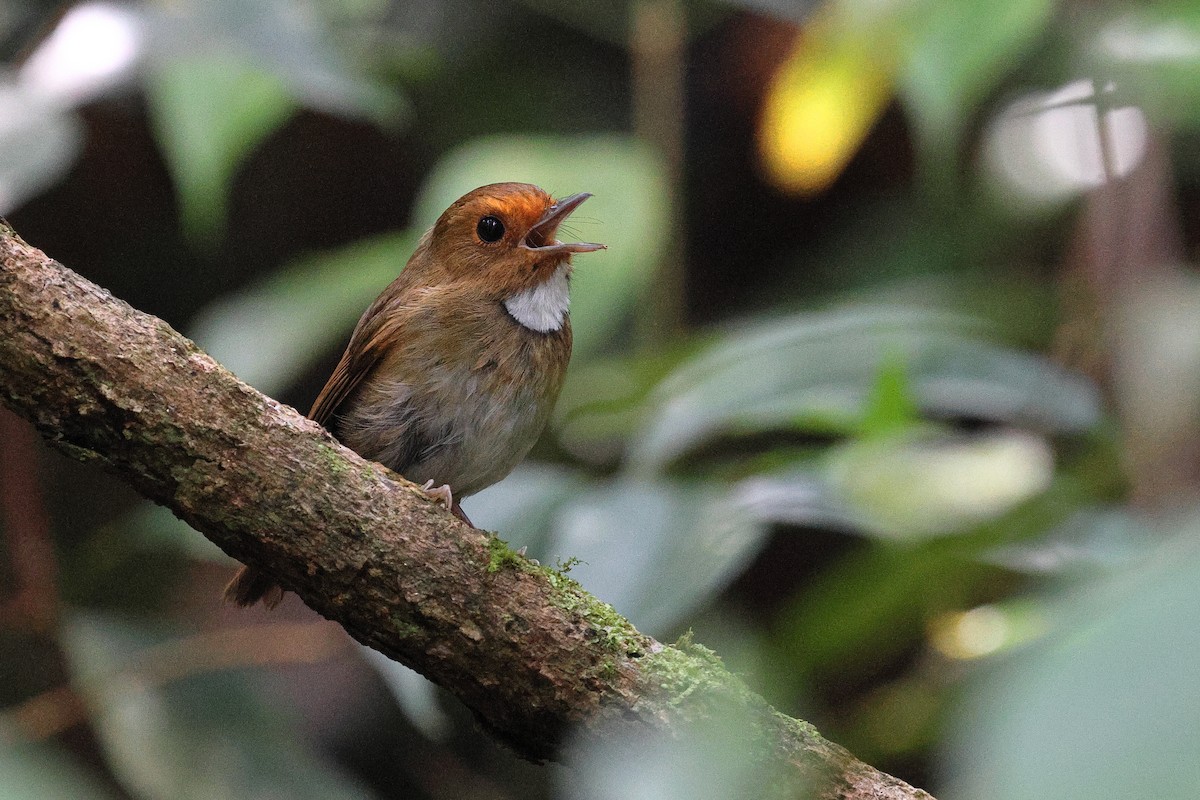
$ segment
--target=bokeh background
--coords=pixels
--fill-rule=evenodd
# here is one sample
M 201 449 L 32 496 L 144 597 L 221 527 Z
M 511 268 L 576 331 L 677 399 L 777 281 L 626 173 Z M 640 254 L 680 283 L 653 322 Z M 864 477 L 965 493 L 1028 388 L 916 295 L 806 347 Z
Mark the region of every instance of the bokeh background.
M 463 504 L 473 519 L 545 563 L 557 563 L 648 632 L 669 641 L 690 631 L 785 713 L 802 717 L 870 763 L 947 798 L 1194 797 L 1200 777 L 1200 291 L 1194 267 L 1200 242 L 1200 2 L 1076 0 L 594 0 L 586 5 L 552 0 L 150 0 L 124 3 L 0 2 L 0 210 L 30 243 L 194 338 L 250 384 L 304 411 L 330 371 L 359 313 L 402 266 L 420 233 L 458 194 L 493 180 L 534 181 L 555 194 L 595 193 L 569 223 L 570 234 L 610 248 L 577 260 L 572 309 L 577 348 L 554 421 L 529 461 L 504 482 Z M 197 534 L 111 477 L 49 451 L 23 422 L 0 410 L 0 798 L 724 798 L 756 796 L 736 718 L 685 738 L 573 753 L 578 769 L 525 764 L 480 734 L 463 708 L 416 674 L 362 649 L 292 597 L 276 612 L 230 610 L 217 598 L 235 566 Z

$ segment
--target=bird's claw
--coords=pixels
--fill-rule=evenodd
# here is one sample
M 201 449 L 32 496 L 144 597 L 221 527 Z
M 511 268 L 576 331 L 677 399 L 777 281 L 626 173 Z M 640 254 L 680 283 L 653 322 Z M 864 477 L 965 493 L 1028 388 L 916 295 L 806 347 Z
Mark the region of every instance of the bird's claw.
M 446 509 L 453 510 L 454 506 L 453 494 L 450 486 L 446 484 L 433 488 L 434 480 L 429 480 L 421 487 L 426 496 L 435 502 L 439 502 L 443 504 Z

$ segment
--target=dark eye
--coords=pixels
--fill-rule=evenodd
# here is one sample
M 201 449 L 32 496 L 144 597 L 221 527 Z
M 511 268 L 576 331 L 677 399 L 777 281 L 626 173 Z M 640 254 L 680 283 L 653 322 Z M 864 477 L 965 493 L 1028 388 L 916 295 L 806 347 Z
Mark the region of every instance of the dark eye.
M 502 238 L 505 232 L 505 226 L 499 218 L 489 215 L 481 218 L 477 226 L 477 234 L 482 241 L 490 243 L 495 242 Z

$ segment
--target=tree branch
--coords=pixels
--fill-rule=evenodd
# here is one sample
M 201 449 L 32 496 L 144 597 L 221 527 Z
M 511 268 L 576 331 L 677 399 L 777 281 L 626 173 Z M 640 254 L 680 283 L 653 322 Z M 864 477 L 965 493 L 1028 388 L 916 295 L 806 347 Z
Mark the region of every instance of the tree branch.
M 24 243 L 6 224 L 0 227 L 0 400 L 27 419 L 57 448 L 120 475 L 148 498 L 164 504 L 230 555 L 273 574 L 317 612 L 341 624 L 354 638 L 419 671 L 460 697 L 481 723 L 525 758 L 553 759 L 568 729 L 584 739 L 627 735 L 651 728 L 672 732 L 733 706 L 752 723 L 755 759 L 781 778 L 770 796 L 838 798 L 930 798 L 925 794 L 853 758 L 847 751 L 822 739 L 811 726 L 778 713 L 725 669 L 715 654 L 690 642 L 668 647 L 650 638 L 564 575 L 521 558 L 493 535 L 467 527 L 433 504 L 411 484 L 343 447 L 318 425 L 245 385 L 160 319 L 141 313 Z

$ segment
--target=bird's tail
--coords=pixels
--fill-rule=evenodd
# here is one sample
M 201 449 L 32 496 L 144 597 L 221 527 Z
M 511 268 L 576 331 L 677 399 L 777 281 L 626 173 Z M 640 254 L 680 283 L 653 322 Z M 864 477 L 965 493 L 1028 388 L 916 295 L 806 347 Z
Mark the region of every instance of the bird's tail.
M 284 590 L 268 576 L 249 567 L 242 566 L 224 590 L 224 600 L 242 607 L 251 607 L 261 600 L 266 609 L 273 609 L 283 600 Z

